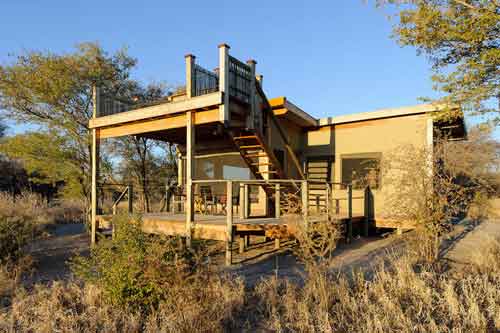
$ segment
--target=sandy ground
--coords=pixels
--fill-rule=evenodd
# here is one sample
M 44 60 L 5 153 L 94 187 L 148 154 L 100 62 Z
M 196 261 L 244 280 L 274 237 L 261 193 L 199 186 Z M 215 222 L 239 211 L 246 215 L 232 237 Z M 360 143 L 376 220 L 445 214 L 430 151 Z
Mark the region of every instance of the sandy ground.
M 30 252 L 35 261 L 34 273 L 24 281 L 27 286 L 36 283 L 49 283 L 55 280 L 66 279 L 70 276 L 70 270 L 67 261 L 75 254 L 89 255 L 89 238 L 82 224 L 57 225 L 51 232 L 51 237 L 35 242 L 31 247 Z M 249 248 L 243 255 L 237 254 L 237 243 L 233 248 L 233 265 L 227 270 L 244 278 L 248 286 L 254 286 L 260 279 L 272 276 L 284 277 L 299 281 L 303 276 L 303 266 L 296 258 L 293 253 L 294 242 L 283 242 L 280 251 L 274 250 L 274 242 L 263 242 L 262 238 L 254 237 Z M 350 244 L 340 244 L 335 253 L 335 257 L 332 263 L 332 269 L 347 272 L 360 268 L 368 271 L 381 258 L 386 257 L 388 253 L 394 254 L 402 248 L 402 242 L 400 237 L 394 236 L 385 237 L 376 236 L 365 238 L 357 238 Z M 444 243 L 441 255 L 453 265 L 461 265 L 466 264 L 477 245 L 489 237 L 500 237 L 500 219 L 497 215 L 478 225 L 467 220 L 463 220 L 455 226 Z M 224 255 L 222 251 L 213 258 L 215 264 L 222 263 Z M 494 204 L 496 212 L 500 212 L 500 200 L 496 200 Z

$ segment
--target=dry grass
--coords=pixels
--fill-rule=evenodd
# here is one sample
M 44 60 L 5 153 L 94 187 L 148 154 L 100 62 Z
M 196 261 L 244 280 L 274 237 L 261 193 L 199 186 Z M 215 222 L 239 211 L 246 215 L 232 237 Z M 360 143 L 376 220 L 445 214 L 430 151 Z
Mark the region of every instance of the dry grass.
M 322 269 L 310 270 L 305 286 L 299 286 L 286 281 L 273 279 L 264 281 L 258 286 L 256 292 L 260 300 L 259 306 L 261 318 L 265 321 L 262 326 L 278 332 L 423 332 L 495 332 L 500 329 L 500 247 L 500 240 L 496 239 L 485 245 L 479 251 L 484 254 L 471 264 L 470 270 L 463 272 L 462 276 L 451 276 L 435 267 L 415 266 L 412 257 L 391 258 L 390 263 L 377 267 L 373 279 L 368 279 L 361 273 L 354 274 L 354 279 L 349 280 L 344 276 L 332 276 Z

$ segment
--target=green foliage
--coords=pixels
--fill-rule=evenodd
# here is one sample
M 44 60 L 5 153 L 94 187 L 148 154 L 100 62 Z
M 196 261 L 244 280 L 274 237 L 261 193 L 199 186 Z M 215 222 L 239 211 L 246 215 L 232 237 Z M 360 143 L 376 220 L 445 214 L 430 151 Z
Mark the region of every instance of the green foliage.
M 136 60 L 127 55 L 126 50 L 119 51 L 113 55 L 106 54 L 98 44 L 92 43 L 85 43 L 78 45 L 75 52 L 57 55 L 49 52 L 29 51 L 16 57 L 14 61 L 8 64 L 0 66 L 0 106 L 10 118 L 22 122 L 27 122 L 37 124 L 56 132 L 61 144 L 72 149 L 70 154 L 62 153 L 64 158 L 70 156 L 71 160 L 59 160 L 58 162 L 74 164 L 78 170 L 78 181 L 81 185 L 82 196 L 89 193 L 90 139 L 88 128 L 88 121 L 92 115 L 92 85 L 101 85 L 106 92 L 119 95 L 125 95 L 129 92 L 137 90 L 138 84 L 129 79 L 130 71 L 136 64 Z M 49 164 L 57 161 L 52 160 Z
M 140 226 L 142 222 L 139 218 L 135 218 L 131 221 L 129 215 L 118 215 L 113 220 L 115 230 L 113 239 L 102 239 L 92 251 L 90 258 L 76 257 L 73 261 L 72 268 L 77 277 L 97 285 L 104 291 L 104 295 L 111 304 L 129 307 L 140 310 L 147 311 L 154 309 L 166 295 L 166 291 L 171 285 L 180 283 L 188 275 L 187 265 L 189 256 L 187 252 L 179 252 L 177 248 L 179 240 L 148 236 L 141 231 Z
M 55 184 L 63 180 L 65 184 L 65 195 L 72 197 L 77 197 L 84 191 L 81 187 L 83 182 L 80 173 L 78 157 L 78 152 L 72 144 L 73 142 L 66 136 L 61 136 L 55 131 L 38 132 L 29 132 L 11 137 L 7 137 L 0 145 L 0 151 L 10 158 L 22 161 L 23 166 L 29 176 L 29 180 L 34 183 L 41 184 Z
M 400 44 L 404 46 L 415 46 L 418 52 L 426 54 L 432 63 L 435 74 L 432 78 L 435 83 L 435 89 L 445 93 L 444 97 L 437 101 L 449 104 L 458 104 L 475 114 L 488 114 L 493 116 L 496 122 L 500 122 L 500 111 L 498 107 L 500 100 L 500 4 L 497 0 L 485 1 L 481 0 L 378 0 L 379 5 L 387 3 L 401 5 L 398 16 L 399 22 L 394 28 L 394 33 Z M 453 117 L 453 111 L 447 110 L 443 116 Z

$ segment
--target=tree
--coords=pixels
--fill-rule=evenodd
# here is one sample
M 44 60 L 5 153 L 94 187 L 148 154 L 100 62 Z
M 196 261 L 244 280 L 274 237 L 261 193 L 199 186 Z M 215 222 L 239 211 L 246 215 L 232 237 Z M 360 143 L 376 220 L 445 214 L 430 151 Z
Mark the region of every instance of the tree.
M 396 4 L 400 10 L 397 16 L 399 21 L 394 27 L 394 34 L 401 46 L 411 46 L 416 47 L 418 53 L 426 54 L 430 59 L 434 73 L 432 79 L 435 83 L 435 89 L 444 93 L 443 97 L 436 100 L 447 105 L 460 105 L 466 111 L 473 115 L 491 115 L 497 124 L 500 120 L 500 1 L 494 0 L 377 0 L 378 5 L 391 4 Z M 451 108 L 443 113 L 443 117 L 453 117 L 454 113 Z
M 0 145 L 0 151 L 12 160 L 19 161 L 27 173 L 30 182 L 36 184 L 45 184 L 53 186 L 59 183 L 64 183 L 64 193 L 69 197 L 79 197 L 83 191 L 84 179 L 79 171 L 78 163 L 73 163 L 78 156 L 78 152 L 72 144 L 73 142 L 69 137 L 60 135 L 54 131 L 30 132 L 5 138 Z
M 26 122 L 38 124 L 56 133 L 58 138 L 62 138 L 71 149 L 71 159 L 60 162 L 72 164 L 71 170 L 77 170 L 78 178 L 81 183 L 81 195 L 88 198 L 90 178 L 90 137 L 88 129 L 88 122 L 92 115 L 92 85 L 99 85 L 106 92 L 120 96 L 129 96 L 129 92 L 136 90 L 138 83 L 129 78 L 131 69 L 136 65 L 136 60 L 127 55 L 126 50 L 121 50 L 112 55 L 108 55 L 96 43 L 84 43 L 77 46 L 76 52 L 59 55 L 48 52 L 31 51 L 17 56 L 12 63 L 0 66 L 0 106 L 9 117 L 20 122 Z

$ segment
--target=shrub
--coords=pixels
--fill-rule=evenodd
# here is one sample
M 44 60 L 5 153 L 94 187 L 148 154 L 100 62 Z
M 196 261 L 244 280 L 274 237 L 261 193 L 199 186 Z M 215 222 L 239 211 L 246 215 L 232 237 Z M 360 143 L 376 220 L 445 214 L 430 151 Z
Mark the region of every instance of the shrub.
M 29 217 L 21 216 L 12 217 L 8 216 L 0 216 L 0 264 L 10 260 L 14 261 L 21 256 L 23 247 L 33 238 L 33 223 Z

